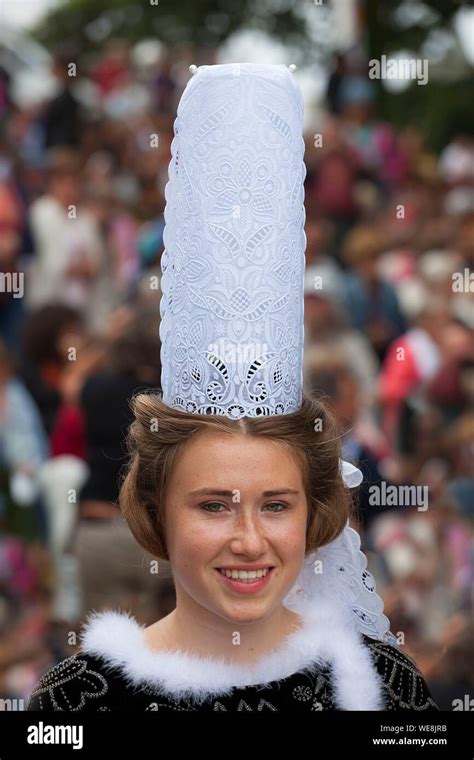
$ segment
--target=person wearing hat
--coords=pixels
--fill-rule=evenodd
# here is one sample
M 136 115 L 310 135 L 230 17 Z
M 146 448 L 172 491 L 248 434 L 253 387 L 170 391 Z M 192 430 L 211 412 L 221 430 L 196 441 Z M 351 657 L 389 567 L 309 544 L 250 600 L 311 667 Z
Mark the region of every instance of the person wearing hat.
M 361 471 L 342 458 L 337 421 L 323 403 L 303 389 L 304 219 L 303 103 L 300 91 L 286 66 L 243 64 L 201 66 L 187 85 L 178 108 L 166 196 L 160 335 L 162 371 L 162 392 L 140 394 L 133 398 L 134 421 L 129 432 L 130 459 L 120 494 L 120 506 L 136 539 L 158 560 L 170 562 L 176 590 L 176 607 L 170 614 L 145 628 L 127 612 L 104 611 L 90 615 L 82 633 L 81 650 L 49 670 L 35 687 L 27 709 L 81 711 L 212 711 L 437 710 L 417 665 L 402 652 L 386 618 L 356 532 L 349 525 L 351 502 L 348 490 L 360 483 Z

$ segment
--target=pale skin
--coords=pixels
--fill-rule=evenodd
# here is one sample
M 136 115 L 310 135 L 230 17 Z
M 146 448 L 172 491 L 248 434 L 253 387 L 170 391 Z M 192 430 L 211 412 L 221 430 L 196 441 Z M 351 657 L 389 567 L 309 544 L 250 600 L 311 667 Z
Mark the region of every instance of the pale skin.
M 176 587 L 176 608 L 168 615 L 144 630 L 147 646 L 155 651 L 187 651 L 202 657 L 221 657 L 232 663 L 251 664 L 280 646 L 288 635 L 302 627 L 301 617 L 283 605 L 282 601 L 297 579 L 304 559 L 306 546 L 305 538 L 308 506 L 298 462 L 282 444 L 241 434 L 206 432 L 190 440 L 175 463 L 165 497 L 165 534 Z M 251 594 L 239 594 L 224 582 L 215 568 L 253 564 L 273 565 L 272 577 L 265 587 Z

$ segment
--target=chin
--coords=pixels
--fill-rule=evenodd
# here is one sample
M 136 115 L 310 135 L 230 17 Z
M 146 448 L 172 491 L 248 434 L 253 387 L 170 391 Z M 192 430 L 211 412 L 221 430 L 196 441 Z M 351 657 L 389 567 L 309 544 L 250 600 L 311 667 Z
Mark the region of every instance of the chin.
M 223 605 L 219 614 L 229 622 L 242 625 L 255 623 L 263 620 L 267 618 L 275 608 L 275 604 L 268 600 L 259 604 L 250 604 L 244 601 L 230 605 Z

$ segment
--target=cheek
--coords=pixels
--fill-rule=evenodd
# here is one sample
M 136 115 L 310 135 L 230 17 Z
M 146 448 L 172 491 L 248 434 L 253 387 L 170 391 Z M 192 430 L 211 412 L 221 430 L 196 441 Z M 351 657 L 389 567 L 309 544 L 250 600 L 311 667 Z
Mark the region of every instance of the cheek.
M 196 515 L 185 513 L 180 514 L 178 510 L 171 520 L 167 522 L 167 542 L 170 559 L 174 567 L 186 571 L 192 570 L 212 559 L 226 539 L 225 529 L 214 524 L 198 519 Z
M 274 544 L 277 548 L 281 557 L 290 561 L 300 562 L 304 558 L 306 543 L 306 522 L 304 518 L 300 520 L 295 520 L 284 526 L 284 529 L 278 531 L 278 535 L 275 535 Z

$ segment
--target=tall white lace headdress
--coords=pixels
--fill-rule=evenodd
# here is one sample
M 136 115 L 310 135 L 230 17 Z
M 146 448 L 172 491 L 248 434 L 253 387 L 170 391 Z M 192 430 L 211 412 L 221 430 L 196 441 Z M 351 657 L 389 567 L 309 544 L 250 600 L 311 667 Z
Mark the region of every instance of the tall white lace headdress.
M 296 412 L 302 403 L 304 329 L 303 325 L 305 246 L 303 103 L 301 92 L 287 66 L 246 64 L 200 66 L 185 88 L 175 121 L 166 197 L 160 333 L 163 401 L 170 406 L 195 414 L 220 414 L 236 419 L 245 416 L 278 415 Z M 283 601 L 296 610 L 329 595 L 350 606 L 359 629 L 371 637 L 393 641 L 381 599 L 378 595 L 357 535 L 348 525 L 336 540 L 307 556 L 296 585 Z M 363 477 L 359 469 L 341 459 L 341 474 L 348 488 L 357 486 Z

